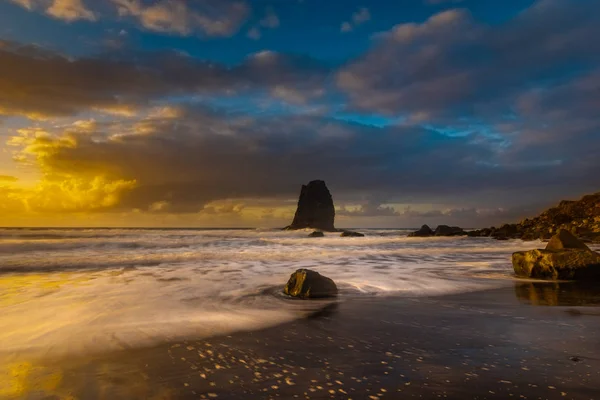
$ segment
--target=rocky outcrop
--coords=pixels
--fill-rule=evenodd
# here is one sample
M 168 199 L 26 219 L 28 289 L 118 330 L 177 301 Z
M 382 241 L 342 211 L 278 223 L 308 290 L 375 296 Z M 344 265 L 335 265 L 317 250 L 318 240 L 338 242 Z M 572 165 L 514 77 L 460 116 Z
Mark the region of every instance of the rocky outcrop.
M 470 232 L 470 236 L 488 236 L 500 239 L 547 240 L 562 229 L 569 231 L 581 239 L 591 242 L 600 242 L 600 192 L 595 194 L 587 195 L 576 201 L 561 201 L 557 206 L 550 208 L 534 218 L 528 218 L 516 224 L 506 224 L 497 229 L 493 228 Z
M 336 297 L 338 291 L 336 285 L 333 280 L 318 273 L 318 272 L 306 269 L 297 269 L 290 277 L 282 292 L 290 296 L 304 299 L 315 298 Z
M 457 236 L 468 235 L 462 228 L 454 226 L 442 225 L 438 225 L 434 232 L 428 225 L 423 225 L 419 230 L 411 233 L 407 236 L 414 237 L 418 237 L 441 236 Z
M 335 231 L 334 223 L 335 215 L 335 210 L 332 197 L 324 181 L 320 180 L 316 180 L 302 186 L 297 208 L 292 224 L 284 229 L 293 230 L 309 228 L 318 229 L 322 231 Z
M 408 236 L 411 237 L 426 237 L 431 236 L 435 233 L 434 232 L 428 225 L 422 225 L 422 227 L 418 230 L 409 234 Z
M 315 231 L 313 232 L 307 236 L 315 238 L 318 237 L 324 237 L 324 233 L 321 231 Z
M 513 253 L 512 258 L 513 267 L 516 275 L 531 278 L 557 280 L 600 280 L 600 254 L 591 250 L 568 231 L 562 230 L 552 237 L 546 248 Z
M 341 233 L 341 237 L 364 237 L 365 235 L 361 233 L 352 231 L 344 231 Z
M 466 233 L 462 228 L 455 226 L 439 225 L 436 229 L 434 233 L 435 236 L 457 236 L 466 235 Z

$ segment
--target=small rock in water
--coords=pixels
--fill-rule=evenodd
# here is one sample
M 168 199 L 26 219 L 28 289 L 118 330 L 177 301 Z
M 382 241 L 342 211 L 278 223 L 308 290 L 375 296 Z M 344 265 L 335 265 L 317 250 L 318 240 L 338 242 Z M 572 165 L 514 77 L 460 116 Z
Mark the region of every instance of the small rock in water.
M 290 277 L 283 291 L 287 295 L 304 299 L 311 298 L 318 298 L 333 297 L 337 296 L 337 287 L 333 280 L 318 273 L 318 272 L 306 269 L 297 269 Z
M 435 233 L 434 232 L 429 226 L 425 224 L 418 230 L 409 234 L 408 236 L 411 237 L 426 237 L 431 236 Z
M 321 231 L 315 231 L 313 232 L 307 236 L 311 237 L 324 237 L 324 233 Z
M 365 235 L 361 233 L 352 231 L 343 231 L 341 235 L 341 237 L 364 237 Z

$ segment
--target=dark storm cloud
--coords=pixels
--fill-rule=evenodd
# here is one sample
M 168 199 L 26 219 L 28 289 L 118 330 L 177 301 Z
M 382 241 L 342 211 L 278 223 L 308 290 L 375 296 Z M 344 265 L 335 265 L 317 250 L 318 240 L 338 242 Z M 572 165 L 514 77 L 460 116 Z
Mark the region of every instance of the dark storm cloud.
M 387 202 L 436 202 L 441 198 L 459 193 L 463 197 L 474 196 L 487 190 L 505 191 L 505 196 L 538 186 L 547 187 L 571 178 L 575 171 L 561 166 L 491 166 L 486 163 L 497 157 L 493 148 L 471 136 L 451 138 L 422 128 L 408 127 L 375 128 L 341 122 L 322 117 L 256 118 L 208 113 L 196 108 L 186 110 L 176 119 L 160 118 L 144 121 L 143 133 L 133 133 L 136 127 L 106 126 L 93 134 L 69 132 L 68 137 L 40 138 L 40 144 L 30 143 L 30 148 L 38 149 L 39 160 L 44 171 L 49 176 L 71 175 L 88 177 L 101 175 L 108 181 L 135 181 L 137 185 L 124 193 L 118 204 L 110 204 L 117 209 L 149 209 L 157 202 L 166 202 L 158 210 L 166 212 L 197 212 L 209 201 L 240 198 L 295 198 L 300 184 L 319 178 L 327 181 L 337 200 L 341 202 L 362 199 L 366 196 L 385 198 Z M 371 208 L 388 215 L 392 210 L 372 204 Z
M 354 106 L 365 110 L 410 116 L 417 121 L 431 121 L 441 117 L 476 116 L 500 117 L 511 112 L 512 102 L 515 96 L 537 84 L 546 87 L 579 71 L 598 68 L 600 60 L 600 42 L 591 38 L 600 37 L 600 26 L 597 22 L 600 5 L 597 1 L 586 0 L 575 3 L 564 0 L 540 0 L 531 7 L 502 25 L 489 26 L 475 21 L 467 9 L 455 9 L 436 14 L 423 23 L 410 23 L 399 25 L 383 35 L 372 49 L 359 59 L 350 63 L 338 73 L 338 85 L 347 92 Z
M 34 46 L 25 46 L 5 41 L 0 43 L 0 114 L 13 115 L 26 115 L 35 117 L 72 115 L 82 111 L 96 109 L 114 112 L 130 113 L 137 107 L 172 96 L 191 96 L 199 94 L 231 95 L 245 91 L 266 91 L 273 96 L 287 101 L 300 102 L 322 95 L 327 79 L 328 69 L 307 58 L 293 57 L 273 52 L 263 52 L 250 56 L 241 64 L 232 68 L 197 60 L 180 53 L 150 53 L 123 52 L 107 54 L 97 58 L 72 58 Z

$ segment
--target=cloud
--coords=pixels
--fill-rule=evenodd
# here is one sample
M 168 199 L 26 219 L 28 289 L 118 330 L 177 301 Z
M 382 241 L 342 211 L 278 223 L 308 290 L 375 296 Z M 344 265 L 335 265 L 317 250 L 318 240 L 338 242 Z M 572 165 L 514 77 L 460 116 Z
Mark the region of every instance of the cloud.
M 256 27 L 252 27 L 248 32 L 247 35 L 250 39 L 257 40 L 259 40 L 262 36 L 262 34 L 260 28 Z
M 509 114 L 514 96 L 533 85 L 547 86 L 557 77 L 565 77 L 570 68 L 583 69 L 598 66 L 600 45 L 585 39 L 600 35 L 600 28 L 593 17 L 600 10 L 596 2 L 585 2 L 576 7 L 564 0 L 541 0 L 512 20 L 500 26 L 489 26 L 477 23 L 468 11 L 459 9 L 445 11 L 434 15 L 425 22 L 400 24 L 381 36 L 379 43 L 362 57 L 349 63 L 337 76 L 339 86 L 347 92 L 354 106 L 361 109 L 397 115 L 420 116 L 430 121 L 448 115 L 461 115 L 465 117 L 492 113 L 496 115 Z
M 280 25 L 280 20 L 277 14 L 276 14 L 272 8 L 268 8 L 266 11 L 265 15 L 260 21 L 260 25 L 266 28 L 278 28 Z
M 249 7 L 243 2 L 224 0 L 206 0 L 191 2 L 180 0 L 160 0 L 148 5 L 139 0 L 111 0 L 116 6 L 121 17 L 133 17 L 137 19 L 141 26 L 151 31 L 171 33 L 187 36 L 195 33 L 199 33 L 210 36 L 230 36 L 237 32 L 249 14 Z
M 280 21 L 278 16 L 272 8 L 267 8 L 264 17 L 254 26 L 249 29 L 247 33 L 247 37 L 254 40 L 259 40 L 262 36 L 262 29 L 274 29 L 280 27 Z
M 97 18 L 96 14 L 86 7 L 81 0 L 54 0 L 51 6 L 46 11 L 47 14 L 55 18 L 64 20 L 69 22 L 79 20 L 95 21 Z
M 352 15 L 351 21 L 347 21 L 342 23 L 341 28 L 341 32 L 349 32 L 360 25 L 370 20 L 371 16 L 370 12 L 368 8 L 363 7 L 354 13 Z
M 9 42 L 0 42 L 0 115 L 23 115 L 37 119 L 55 116 L 67 116 L 90 110 L 97 110 L 112 114 L 133 116 L 139 108 L 172 96 L 195 96 L 205 94 L 220 96 L 261 91 L 271 93 L 279 99 L 301 101 L 321 95 L 330 70 L 308 57 L 293 57 L 274 52 L 262 52 L 249 57 L 240 65 L 231 67 L 200 61 L 176 52 L 162 53 L 110 52 L 97 58 L 72 58 L 34 46 L 25 46 Z
M 18 181 L 18 178 L 14 177 L 15 176 L 4 175 L 0 175 L 0 183 L 5 182 L 6 184 L 6 182 L 10 183 Z
M 259 117 L 209 111 L 197 106 L 173 111 L 154 111 L 143 118 L 125 119 L 118 122 L 80 122 L 66 129 L 43 132 L 23 130 L 11 143 L 12 147 L 19 150 L 20 160 L 38 167 L 44 178 L 39 190 L 27 202 L 38 208 L 76 210 L 88 203 L 93 210 L 128 211 L 135 209 L 175 213 L 197 213 L 213 201 L 254 198 L 259 199 L 293 199 L 297 195 L 298 185 L 317 178 L 326 179 L 338 202 L 353 204 L 366 195 L 386 199 L 387 204 L 430 202 L 458 195 L 465 208 L 470 206 L 469 195 L 481 200 L 486 191 L 503 192 L 505 199 L 523 191 L 537 188 L 568 190 L 564 182 L 577 186 L 579 182 L 572 179 L 582 171 L 561 166 L 499 166 L 487 166 L 481 161 L 493 161 L 497 156 L 494 149 L 472 137 L 449 137 L 423 128 L 407 127 L 374 128 L 313 116 Z M 359 209 L 358 214 L 395 215 L 396 210 L 375 201 Z M 67 200 L 59 200 L 59 191 L 67 193 Z
M 97 21 L 101 15 L 106 18 L 134 18 L 142 28 L 156 32 L 173 34 L 185 36 L 196 35 L 228 37 L 236 33 L 249 15 L 250 10 L 246 2 L 234 0 L 198 0 L 191 2 L 183 0 L 159 0 L 148 3 L 141 0 L 113 0 L 101 1 L 79 0 L 8 0 L 30 11 L 41 11 L 51 17 L 68 22 L 80 20 Z M 268 23 L 273 25 L 276 21 L 272 15 L 268 15 Z
M 97 21 L 97 14 L 87 7 L 83 0 L 9 0 L 16 4 L 21 6 L 31 11 L 35 11 L 39 10 L 54 18 L 70 22 L 80 20 Z

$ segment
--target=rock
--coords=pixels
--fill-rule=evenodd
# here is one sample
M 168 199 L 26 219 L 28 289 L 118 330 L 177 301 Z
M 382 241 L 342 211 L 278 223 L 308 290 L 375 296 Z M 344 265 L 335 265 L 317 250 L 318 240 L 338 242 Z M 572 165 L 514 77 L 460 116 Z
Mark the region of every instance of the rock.
M 513 253 L 512 258 L 513 267 L 516 275 L 531 278 L 559 280 L 576 280 L 587 279 L 600 280 L 600 254 L 590 250 L 580 249 L 568 249 L 557 251 L 535 249 L 537 250 L 525 251 Z
M 321 231 L 315 231 L 313 232 L 307 236 L 315 238 L 318 237 L 324 237 L 324 233 Z
M 570 231 L 576 236 L 589 240 L 589 233 L 600 232 L 600 199 L 600 191 L 598 193 L 587 195 L 576 201 L 562 201 L 556 206 L 546 210 L 536 217 L 532 218 L 527 218 L 516 224 L 506 224 L 496 230 L 491 236 L 498 238 L 520 238 L 524 240 L 543 240 L 550 239 L 551 236 L 563 229 Z
M 287 295 L 304 299 L 311 298 L 316 298 L 333 297 L 337 296 L 337 287 L 333 280 L 318 273 L 318 272 L 306 269 L 297 269 L 290 277 L 283 291 Z
M 434 232 L 428 225 L 422 225 L 422 227 L 418 230 L 409 234 L 408 236 L 411 237 L 426 237 L 431 236 L 435 233 Z
M 341 237 L 362 237 L 366 236 L 364 234 L 352 231 L 343 231 L 341 235 Z
M 439 225 L 436 229 L 434 233 L 435 236 L 451 236 L 466 235 L 466 233 L 462 228 L 454 226 L 452 227 L 445 225 Z
M 546 247 L 545 250 L 552 251 L 559 251 L 567 249 L 577 249 L 590 250 L 587 245 L 577 238 L 571 233 L 567 230 L 561 229 L 558 233 L 551 238 Z
M 334 223 L 335 215 L 335 210 L 332 197 L 324 181 L 320 180 L 310 181 L 309 185 L 303 185 L 301 191 L 296 212 L 292 224 L 284 229 L 291 230 L 310 228 L 318 229 L 324 231 L 335 231 Z
M 506 224 L 495 230 L 493 236 L 496 238 L 505 238 L 509 239 L 511 238 L 515 238 L 519 236 L 519 229 L 518 229 L 516 224 Z

